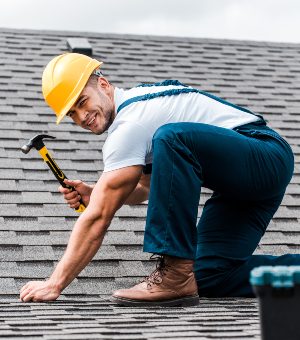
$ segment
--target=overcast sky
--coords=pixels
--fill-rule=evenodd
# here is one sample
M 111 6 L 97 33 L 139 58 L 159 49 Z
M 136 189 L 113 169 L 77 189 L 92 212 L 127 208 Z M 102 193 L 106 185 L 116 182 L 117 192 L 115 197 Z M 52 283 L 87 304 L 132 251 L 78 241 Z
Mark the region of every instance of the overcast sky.
M 0 0 L 0 27 L 61 30 L 109 33 L 126 33 L 176 36 L 257 40 L 300 43 L 300 0 Z

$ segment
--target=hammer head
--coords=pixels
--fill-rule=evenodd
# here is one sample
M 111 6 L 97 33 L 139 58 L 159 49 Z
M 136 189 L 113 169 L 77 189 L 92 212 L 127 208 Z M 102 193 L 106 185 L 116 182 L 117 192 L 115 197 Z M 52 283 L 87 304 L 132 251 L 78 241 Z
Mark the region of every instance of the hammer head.
M 39 134 L 30 139 L 29 142 L 21 147 L 21 151 L 26 154 L 34 147 L 37 150 L 41 150 L 44 145 L 43 140 L 44 138 L 51 139 L 55 139 L 55 137 L 49 135 L 43 134 Z

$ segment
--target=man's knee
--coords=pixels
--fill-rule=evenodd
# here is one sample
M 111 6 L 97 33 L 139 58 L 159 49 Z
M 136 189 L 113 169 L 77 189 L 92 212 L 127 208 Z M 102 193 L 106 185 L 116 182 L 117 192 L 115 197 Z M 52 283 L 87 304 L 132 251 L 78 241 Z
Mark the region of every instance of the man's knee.
M 215 139 L 211 137 L 215 134 L 220 135 L 220 128 L 222 132 L 226 131 L 228 133 L 230 130 L 217 127 L 206 124 L 201 123 L 181 122 L 179 123 L 168 123 L 158 128 L 154 134 L 152 140 L 154 144 L 157 140 L 169 141 L 167 142 L 176 140 L 177 141 L 186 144 L 197 144 L 201 145 L 210 141 Z
M 173 140 L 176 135 L 177 135 L 179 126 L 178 125 L 180 124 L 176 123 L 170 123 L 163 125 L 157 129 L 153 136 L 153 142 L 155 142 L 157 140 Z

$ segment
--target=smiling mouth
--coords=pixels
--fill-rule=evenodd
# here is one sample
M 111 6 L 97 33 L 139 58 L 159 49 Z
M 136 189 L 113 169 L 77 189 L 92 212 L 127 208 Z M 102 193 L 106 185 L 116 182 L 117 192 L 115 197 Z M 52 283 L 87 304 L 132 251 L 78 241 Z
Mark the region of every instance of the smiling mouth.
M 96 118 L 96 116 L 94 116 L 91 121 L 87 124 L 89 126 L 93 124 Z
M 96 119 L 96 115 L 98 114 L 93 114 L 93 118 L 89 118 L 86 123 L 85 126 L 86 128 L 90 128 L 94 123 Z

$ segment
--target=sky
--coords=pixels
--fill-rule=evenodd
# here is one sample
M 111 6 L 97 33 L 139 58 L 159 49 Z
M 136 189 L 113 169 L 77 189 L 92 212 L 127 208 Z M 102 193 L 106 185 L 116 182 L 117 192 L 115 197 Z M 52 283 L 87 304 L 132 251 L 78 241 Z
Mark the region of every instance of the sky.
M 300 0 L 295 0 L 0 0 L 0 28 L 20 28 L 44 30 L 59 30 L 110 33 L 156 35 L 170 36 L 250 40 L 300 43 Z

